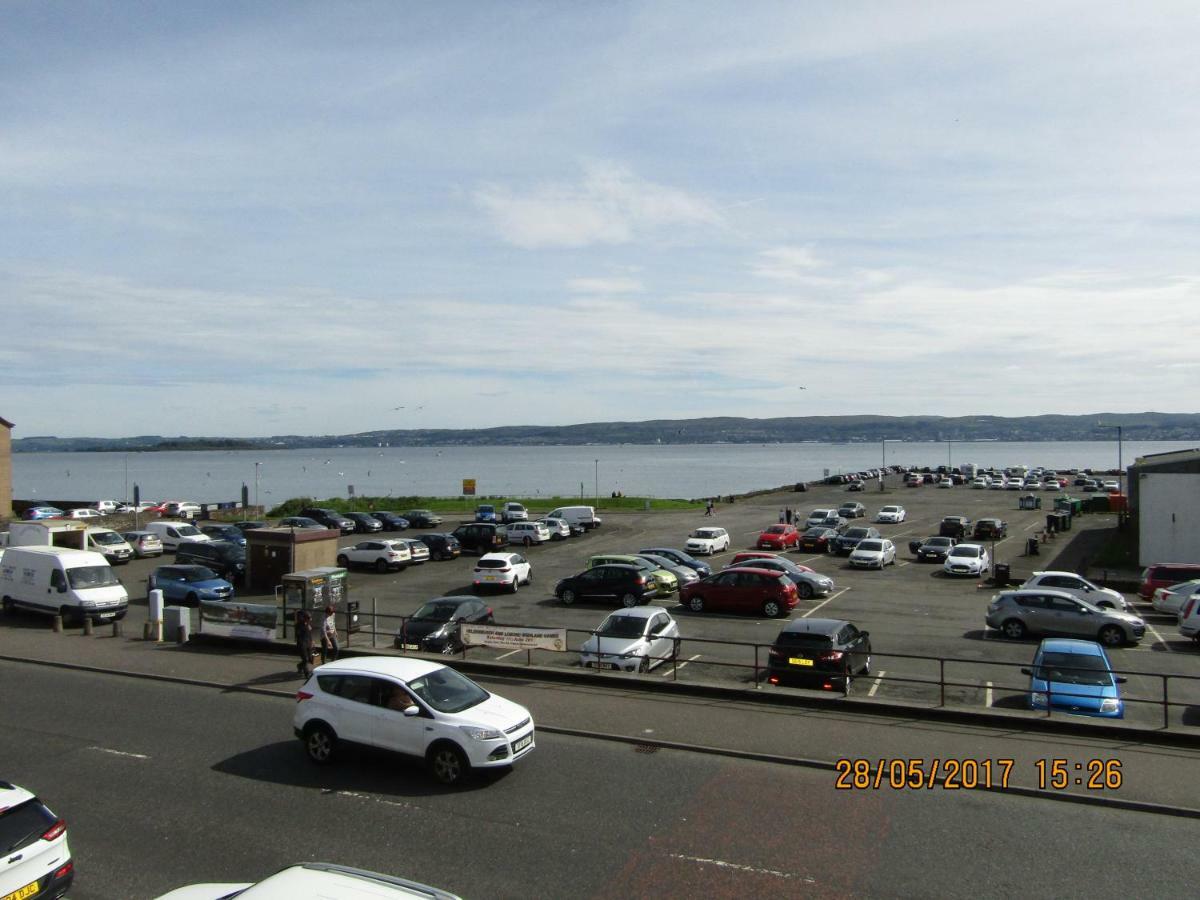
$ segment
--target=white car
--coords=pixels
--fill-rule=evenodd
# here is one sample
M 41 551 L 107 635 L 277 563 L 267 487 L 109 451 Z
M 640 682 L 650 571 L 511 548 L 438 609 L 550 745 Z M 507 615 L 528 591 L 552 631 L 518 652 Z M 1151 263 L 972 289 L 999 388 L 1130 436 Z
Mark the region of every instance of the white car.
M 665 610 L 652 606 L 636 606 L 611 613 L 580 647 L 580 662 L 582 666 L 628 672 L 646 672 L 658 665 L 674 658 L 677 652 L 680 634 L 677 623 Z
M 875 523 L 896 524 L 904 522 L 906 518 L 906 511 L 903 506 L 893 505 L 889 505 L 881 508 L 875 519 Z
M 966 543 L 961 543 L 950 549 L 943 565 L 943 570 L 946 574 L 957 575 L 971 575 L 978 576 L 984 574 L 990 566 L 990 560 L 988 551 L 982 544 Z
M 848 562 L 851 567 L 858 568 L 877 568 L 881 570 L 888 565 L 894 565 L 896 561 L 896 551 L 894 543 L 890 540 L 869 538 L 859 541 L 849 555 Z
M 942 477 L 938 482 L 937 487 L 939 488 L 946 489 L 953 488 L 954 484 L 952 478 L 948 477 Z
M 257 883 L 210 883 L 185 886 L 162 895 L 156 900 L 225 900 L 236 896 L 240 900 L 308 900 L 330 897 L 348 898 L 368 896 L 377 900 L 462 900 L 458 896 L 418 882 L 361 869 L 326 863 L 308 862 L 286 868 Z
M 160 519 L 146 523 L 145 530 L 157 535 L 166 551 L 173 552 L 177 550 L 180 543 L 191 542 L 205 542 L 210 541 L 211 537 L 189 523 L 178 521 L 169 521 Z
M 983 475 L 972 480 L 971 485 L 971 489 L 988 489 L 990 482 L 988 478 Z
M 477 560 L 473 575 L 473 586 L 476 591 L 486 587 L 504 587 L 514 593 L 522 586 L 532 583 L 532 570 L 528 561 L 518 554 L 506 552 L 486 553 Z
M 568 523 L 562 519 L 548 517 L 537 521 L 546 527 L 550 536 L 550 540 L 555 541 L 567 539 L 571 537 L 571 529 Z
M 1112 589 L 1100 587 L 1075 573 L 1067 571 L 1041 571 L 1034 573 L 1021 585 L 1019 589 L 1051 589 L 1064 592 L 1102 608 L 1109 608 L 1125 612 L 1131 611 L 1128 603 L 1122 594 Z
M 104 514 L 93 508 L 76 508 L 67 510 L 66 517 L 72 519 L 104 519 Z
M 1100 486 L 1103 491 L 1113 493 L 1120 493 L 1120 483 L 1116 480 L 1104 480 Z
M 1001 477 L 997 477 L 990 481 L 988 487 L 989 490 L 1004 490 L 1008 484 L 1005 478 Z
M 712 555 L 730 548 L 731 541 L 726 529 L 718 527 L 702 527 L 693 531 L 685 543 L 685 551 L 690 554 Z
M 1197 579 L 1159 588 L 1154 591 L 1151 601 L 1153 609 L 1158 612 L 1177 616 L 1188 599 L 1200 593 L 1200 579 Z
M 528 521 L 529 517 L 526 509 L 521 503 L 515 502 L 507 502 L 503 506 L 500 512 L 500 517 L 502 522 L 507 523 Z
M 520 521 L 511 523 L 507 526 L 508 531 L 509 543 L 527 546 L 544 543 L 551 540 L 551 533 L 547 526 L 539 522 Z
M 337 556 L 337 565 L 346 569 L 353 565 L 372 566 L 380 573 L 405 569 L 411 560 L 411 553 L 407 543 L 400 540 L 366 540 L 352 546 L 339 548 Z
M 408 657 L 357 657 L 321 664 L 296 695 L 292 726 L 313 763 L 326 764 L 333 760 L 341 743 L 362 744 L 424 760 L 435 780 L 448 785 L 459 784 L 473 769 L 505 768 L 529 754 L 535 747 L 534 721 L 526 708 L 492 694 L 458 672 L 438 662 Z
M 171 517 L 192 518 L 201 513 L 201 508 L 198 504 L 188 501 L 171 501 L 166 504 L 162 514 L 165 517 Z
M 805 528 L 814 527 L 820 525 L 827 519 L 838 516 L 838 511 L 835 509 L 825 509 L 814 509 L 809 515 L 805 523 Z
M 1061 486 L 1058 481 L 1051 480 L 1049 481 L 1044 481 L 1041 485 L 1041 490 L 1048 491 L 1058 492 L 1062 490 Z
M 107 515 L 115 513 L 119 511 L 123 504 L 118 501 L 112 500 L 99 500 L 94 504 L 94 508 L 102 514 Z
M 74 877 L 74 866 L 68 844 L 66 821 L 57 816 L 29 790 L 0 780 L 0 898 L 60 897 L 67 891 Z

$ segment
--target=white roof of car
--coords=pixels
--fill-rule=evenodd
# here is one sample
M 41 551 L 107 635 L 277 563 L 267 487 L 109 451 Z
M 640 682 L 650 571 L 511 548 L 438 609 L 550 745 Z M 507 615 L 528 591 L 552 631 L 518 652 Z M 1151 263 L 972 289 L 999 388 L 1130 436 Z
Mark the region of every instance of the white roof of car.
M 512 562 L 513 560 L 518 554 L 507 552 L 495 552 L 491 553 L 486 553 L 479 557 L 478 562 L 482 562 L 486 560 L 498 560 L 508 562 Z
M 396 678 L 406 682 L 446 667 L 440 663 L 435 661 L 398 657 L 376 656 L 374 657 L 360 657 L 338 660 L 321 665 L 315 670 L 318 674 L 323 673 L 346 672 L 376 674 Z
M 32 799 L 35 795 L 29 791 L 16 785 L 4 782 L 0 782 L 0 814 L 10 808 L 18 805 Z
M 198 884 L 177 889 L 162 896 L 158 900 L 220 900 L 235 891 L 242 890 L 238 897 L 256 900 L 327 900 L 335 897 L 339 900 L 377 900 L 381 898 L 438 898 L 454 900 L 455 896 L 431 887 L 404 879 L 371 877 L 372 873 L 355 874 L 352 870 L 335 867 L 327 869 L 320 863 L 289 867 L 255 884 Z
M 658 614 L 658 613 L 667 611 L 655 606 L 634 606 L 636 607 L 624 608 L 614 611 L 606 616 L 606 620 L 614 616 L 618 616 L 639 619 L 647 619 Z

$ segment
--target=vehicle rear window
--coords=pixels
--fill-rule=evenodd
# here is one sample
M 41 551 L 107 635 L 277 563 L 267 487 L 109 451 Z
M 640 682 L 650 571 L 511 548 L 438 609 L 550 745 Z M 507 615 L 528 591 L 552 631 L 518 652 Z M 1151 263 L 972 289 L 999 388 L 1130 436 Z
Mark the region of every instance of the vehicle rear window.
M 832 646 L 832 639 L 830 635 L 801 632 L 784 632 L 779 635 L 777 642 L 778 646 L 783 647 L 826 648 Z
M 477 562 L 476 568 L 485 569 L 501 569 L 505 568 L 510 564 L 505 560 L 492 560 L 482 559 Z
M 0 856 L 17 850 L 35 841 L 53 824 L 58 820 L 37 798 L 32 798 L 0 814 Z
M 123 538 L 115 532 L 94 532 L 91 539 L 96 543 L 106 545 L 119 544 L 124 542 Z

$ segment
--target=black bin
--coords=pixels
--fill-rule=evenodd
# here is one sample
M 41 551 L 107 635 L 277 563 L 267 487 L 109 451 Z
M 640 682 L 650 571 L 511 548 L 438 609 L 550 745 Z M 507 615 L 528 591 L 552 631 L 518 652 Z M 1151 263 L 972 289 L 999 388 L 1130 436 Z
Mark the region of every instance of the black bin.
M 359 601 L 355 600 L 348 600 L 346 604 L 346 632 L 353 633 L 360 631 L 361 627 L 361 621 L 359 615 Z
M 1059 515 L 1056 513 L 1051 513 L 1046 515 L 1046 531 L 1050 533 L 1054 533 L 1058 531 L 1059 523 Z
M 1026 556 L 1035 556 L 1039 555 L 1039 543 L 1037 537 L 1031 537 L 1027 539 L 1026 546 Z
M 1000 563 L 996 563 L 994 567 L 994 581 L 997 586 L 1004 586 L 1010 583 L 1011 577 L 1011 570 L 1009 564 Z

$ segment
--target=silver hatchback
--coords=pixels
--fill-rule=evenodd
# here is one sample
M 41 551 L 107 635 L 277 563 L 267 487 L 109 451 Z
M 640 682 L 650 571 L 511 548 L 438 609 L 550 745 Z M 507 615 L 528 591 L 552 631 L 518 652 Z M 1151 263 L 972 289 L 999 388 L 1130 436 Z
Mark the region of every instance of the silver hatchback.
M 1145 622 L 1133 614 L 1101 608 L 1065 592 L 1050 590 L 1017 590 L 996 594 L 987 608 L 986 623 L 988 627 L 999 630 L 1009 639 L 1020 639 L 1030 634 L 1065 636 L 1096 640 L 1109 648 L 1140 641 L 1145 632 Z

